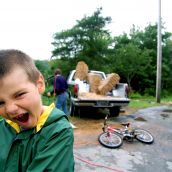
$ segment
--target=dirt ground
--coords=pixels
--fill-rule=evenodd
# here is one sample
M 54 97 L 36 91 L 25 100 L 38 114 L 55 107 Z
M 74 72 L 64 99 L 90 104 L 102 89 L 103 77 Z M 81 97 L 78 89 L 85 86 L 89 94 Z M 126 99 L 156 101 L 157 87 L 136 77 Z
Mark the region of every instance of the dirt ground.
M 102 126 L 104 118 L 95 119 L 91 118 L 71 117 L 71 122 L 78 128 L 74 129 L 74 146 L 75 168 L 75 172 L 100 172 L 104 171 L 108 172 L 112 171 L 131 172 L 141 171 L 142 172 L 148 172 L 152 171 L 161 172 L 167 172 L 172 171 L 172 140 L 171 133 L 172 129 L 171 125 L 172 121 L 172 103 L 168 105 L 161 104 L 159 106 L 143 108 L 135 109 L 125 108 L 125 110 L 118 118 L 113 117 L 108 120 L 108 124 L 119 125 L 120 122 L 130 122 L 132 127 L 142 128 L 150 132 L 154 138 L 153 144 L 143 144 L 135 140 L 131 143 L 131 142 L 124 141 L 122 147 L 115 149 L 108 149 L 98 143 L 98 135 L 102 132 Z M 86 112 L 88 116 L 91 113 Z
M 83 117 L 70 117 L 70 122 L 77 128 L 74 128 L 74 148 L 79 147 L 87 145 L 94 145 L 99 144 L 98 142 L 98 138 L 99 134 L 103 131 L 102 130 L 104 119 L 102 115 L 101 114 L 101 118 L 95 119 Z M 137 109 L 134 109 L 126 107 L 120 114 L 121 115 L 126 115 L 134 113 Z M 118 124 L 120 123 L 112 123 L 117 127 L 122 127 Z
M 97 119 L 90 117 L 78 117 L 74 116 L 69 118 L 70 122 L 77 128 L 74 128 L 74 146 L 75 148 L 80 147 L 87 145 L 95 145 L 99 144 L 98 139 L 99 134 L 102 133 L 102 129 L 104 120 L 104 117 L 107 115 L 105 114 L 101 115 L 100 118 L 95 118 Z M 140 109 L 138 109 L 129 107 L 125 107 L 120 113 L 120 115 L 130 115 L 134 113 Z M 121 126 L 118 122 L 114 122 L 110 124 L 115 126 L 113 127 L 121 127 Z M 172 106 L 172 102 L 167 102 L 169 103 L 161 103 L 161 105 L 168 105 Z M 86 109 L 86 113 L 90 113 L 92 112 L 88 112 Z M 100 114 L 96 114 L 96 116 L 99 116 Z M 114 120 L 112 121 L 115 121 L 115 117 L 113 118 Z M 137 119 L 140 121 L 143 119 Z

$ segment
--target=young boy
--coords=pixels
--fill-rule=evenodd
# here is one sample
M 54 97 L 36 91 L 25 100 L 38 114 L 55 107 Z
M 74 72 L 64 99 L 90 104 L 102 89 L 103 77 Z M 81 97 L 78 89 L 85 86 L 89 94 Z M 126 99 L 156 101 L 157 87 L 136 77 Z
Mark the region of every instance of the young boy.
M 55 108 L 53 104 L 47 107 L 42 105 L 41 96 L 45 89 L 44 79 L 42 75 L 35 66 L 33 61 L 29 56 L 22 52 L 17 50 L 0 50 L 0 114 L 3 118 L 0 122 L 0 171 L 3 172 L 44 172 L 48 171 L 57 172 L 74 172 L 73 141 L 73 131 L 69 122 L 65 114 L 61 111 Z

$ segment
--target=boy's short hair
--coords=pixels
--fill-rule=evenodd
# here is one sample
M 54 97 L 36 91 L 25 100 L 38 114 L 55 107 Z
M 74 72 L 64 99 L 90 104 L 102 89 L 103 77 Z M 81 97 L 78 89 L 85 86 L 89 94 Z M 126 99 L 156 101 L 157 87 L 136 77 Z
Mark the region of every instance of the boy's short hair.
M 13 69 L 17 67 L 23 68 L 23 69 L 26 73 L 28 77 L 29 81 L 34 82 L 32 83 L 36 84 L 38 78 L 40 74 L 40 73 L 31 57 L 30 57 L 26 54 L 23 52 L 19 50 L 12 49 L 8 49 L 6 50 L 0 50 L 0 79 L 4 77 L 11 72 L 12 72 Z
M 59 68 L 55 70 L 54 74 L 56 75 L 61 74 L 61 70 Z

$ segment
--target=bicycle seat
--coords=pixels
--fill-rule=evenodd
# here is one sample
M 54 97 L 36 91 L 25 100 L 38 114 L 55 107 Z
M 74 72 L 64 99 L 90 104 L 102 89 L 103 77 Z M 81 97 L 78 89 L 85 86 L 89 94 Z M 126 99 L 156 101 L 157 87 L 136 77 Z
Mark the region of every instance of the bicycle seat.
M 128 122 L 124 122 L 126 123 L 122 123 L 120 124 L 126 127 L 129 127 L 130 125 L 130 123 Z

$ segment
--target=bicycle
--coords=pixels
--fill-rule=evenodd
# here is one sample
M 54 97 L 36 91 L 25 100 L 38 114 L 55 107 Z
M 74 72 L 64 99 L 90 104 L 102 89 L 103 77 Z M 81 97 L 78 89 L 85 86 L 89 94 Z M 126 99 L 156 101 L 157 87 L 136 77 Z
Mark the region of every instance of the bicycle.
M 108 148 L 116 148 L 120 147 L 123 143 L 123 140 L 126 140 L 130 142 L 133 142 L 134 140 L 135 139 L 143 143 L 149 144 L 153 143 L 154 139 L 152 135 L 147 131 L 143 129 L 138 128 L 134 128 L 130 129 L 130 124 L 129 122 L 125 123 L 121 123 L 121 125 L 125 128 L 116 128 L 109 125 L 107 125 L 108 114 L 105 118 L 103 128 L 102 127 L 103 132 L 98 136 L 98 140 L 100 144 Z

